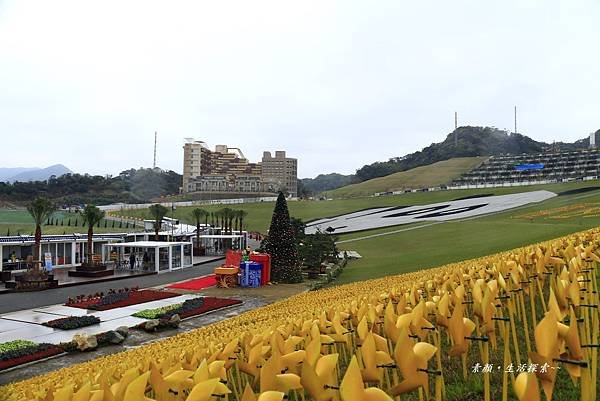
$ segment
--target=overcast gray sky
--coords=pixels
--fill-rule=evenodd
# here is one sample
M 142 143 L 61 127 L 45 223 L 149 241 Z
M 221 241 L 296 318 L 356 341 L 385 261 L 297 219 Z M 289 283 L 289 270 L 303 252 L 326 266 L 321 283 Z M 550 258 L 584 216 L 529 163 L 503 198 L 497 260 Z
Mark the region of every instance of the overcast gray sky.
M 537 140 L 576 140 L 600 128 L 600 28 L 600 1 L 350 1 L 258 1 L 50 1 L 0 1 L 0 167 L 64 164 L 77 172 L 116 173 L 127 168 L 152 166 L 153 132 L 158 131 L 158 166 L 181 172 L 183 138 L 192 137 L 209 143 L 240 147 L 253 162 L 259 160 L 263 150 L 285 150 L 299 161 L 300 177 L 335 171 L 349 174 L 366 163 L 406 154 L 443 139 L 453 128 L 455 110 L 459 112 L 459 125 L 483 125 L 512 128 L 513 105 L 519 108 L 519 131 Z

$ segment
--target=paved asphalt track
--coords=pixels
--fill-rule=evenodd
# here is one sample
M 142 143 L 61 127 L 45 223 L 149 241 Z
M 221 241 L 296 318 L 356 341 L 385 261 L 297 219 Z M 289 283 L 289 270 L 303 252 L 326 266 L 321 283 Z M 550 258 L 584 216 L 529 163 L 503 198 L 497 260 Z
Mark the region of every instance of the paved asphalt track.
M 111 288 L 116 289 L 126 287 L 137 286 L 144 288 L 162 285 L 206 275 L 212 273 L 214 268 L 222 264 L 222 260 L 221 260 L 168 273 L 144 276 L 105 282 L 80 285 L 47 290 L 38 292 L 27 292 L 0 294 L 0 314 L 21 310 L 41 307 L 56 304 L 64 303 L 68 298 L 83 294 L 92 294 L 96 292 L 106 292 Z

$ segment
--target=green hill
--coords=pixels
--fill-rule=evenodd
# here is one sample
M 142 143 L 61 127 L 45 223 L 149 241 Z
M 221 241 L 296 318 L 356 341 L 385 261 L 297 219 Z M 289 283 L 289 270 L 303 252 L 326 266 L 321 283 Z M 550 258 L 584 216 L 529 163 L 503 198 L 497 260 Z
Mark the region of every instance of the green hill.
M 356 171 L 356 181 L 363 181 L 422 166 L 453 158 L 483 156 L 507 154 L 537 153 L 552 150 L 570 151 L 587 148 L 589 144 L 589 139 L 584 139 L 571 143 L 557 142 L 552 144 L 536 141 L 524 135 L 516 133 L 511 133 L 491 127 L 463 126 L 448 134 L 443 142 L 434 143 L 416 152 L 400 157 L 392 158 L 385 162 L 377 162 L 364 166 Z
M 323 192 L 325 196 L 333 198 L 344 198 L 362 196 L 368 196 L 378 192 L 395 191 L 409 188 L 414 189 L 444 185 L 466 172 L 471 170 L 488 158 L 486 157 L 461 157 L 434 163 L 429 165 L 423 166 L 358 183 L 349 185 L 334 190 Z

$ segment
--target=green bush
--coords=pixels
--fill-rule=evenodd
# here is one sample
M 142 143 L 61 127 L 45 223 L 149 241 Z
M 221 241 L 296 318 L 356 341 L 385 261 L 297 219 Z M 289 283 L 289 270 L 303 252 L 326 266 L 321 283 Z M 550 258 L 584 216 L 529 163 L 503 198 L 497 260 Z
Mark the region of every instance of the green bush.
M 33 344 L 25 347 L 10 350 L 0 353 L 0 361 L 8 361 L 42 352 L 51 349 L 55 349 L 57 348 L 62 350 L 62 347 L 51 344 L 46 343 L 42 343 L 38 344 L 34 343 Z
M 183 303 L 178 303 L 176 304 L 170 305 L 158 308 L 142 310 L 142 311 L 134 313 L 132 316 L 141 318 L 150 319 L 157 319 L 160 315 L 182 306 Z
M 0 354 L 10 351 L 14 351 L 20 349 L 29 347 L 37 345 L 36 344 L 36 343 L 31 341 L 25 340 L 16 340 L 7 342 L 3 343 L 0 343 Z

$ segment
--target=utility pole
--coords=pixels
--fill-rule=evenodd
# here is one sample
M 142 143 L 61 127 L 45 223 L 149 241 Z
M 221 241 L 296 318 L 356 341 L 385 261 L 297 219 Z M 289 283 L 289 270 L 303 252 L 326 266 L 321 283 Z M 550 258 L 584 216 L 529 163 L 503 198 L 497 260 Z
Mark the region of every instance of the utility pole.
M 157 168 L 156 167 L 156 159 L 157 141 L 157 133 L 155 130 L 154 145 L 154 152 L 153 165 L 153 169 Z
M 454 137 L 454 141 L 455 147 L 458 147 L 457 127 L 458 123 L 457 122 L 457 113 L 455 110 L 455 126 Z
M 517 108 L 518 107 L 514 106 L 514 133 L 517 133 Z

